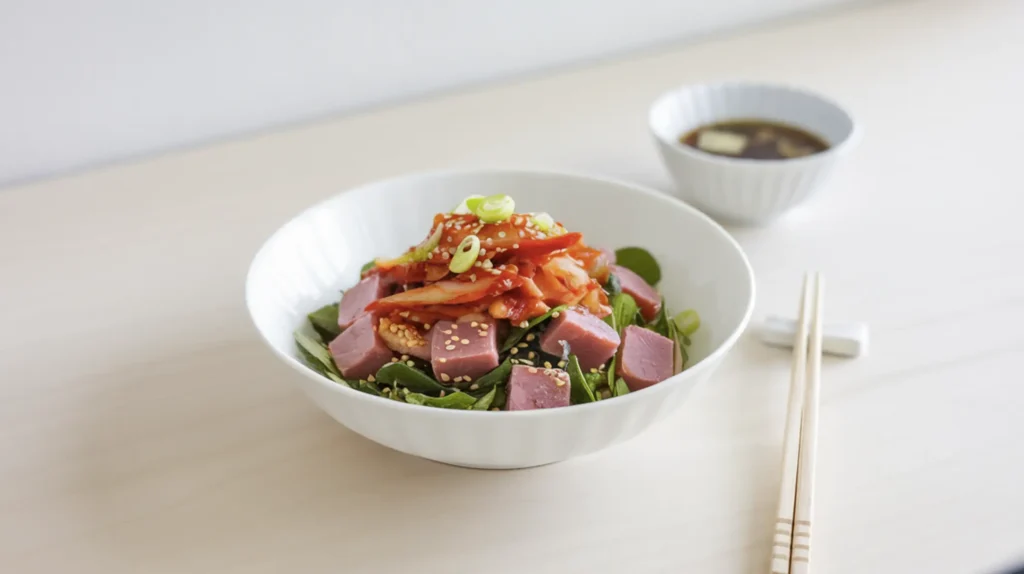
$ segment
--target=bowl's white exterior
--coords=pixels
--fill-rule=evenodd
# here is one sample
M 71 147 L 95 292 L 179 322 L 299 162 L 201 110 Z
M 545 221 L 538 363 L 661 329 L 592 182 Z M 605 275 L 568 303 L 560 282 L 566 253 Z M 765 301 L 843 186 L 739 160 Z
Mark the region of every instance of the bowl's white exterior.
M 739 83 L 721 83 L 687 86 L 665 93 L 654 102 L 649 113 L 650 128 L 663 161 L 675 183 L 679 197 L 711 215 L 722 220 L 744 223 L 764 223 L 777 217 L 822 189 L 839 159 L 855 144 L 859 132 L 853 118 L 838 105 L 820 96 L 800 89 L 783 86 Z M 802 127 L 825 138 L 831 146 L 827 151 L 802 158 L 779 160 L 756 160 L 722 157 L 696 150 L 679 142 L 680 136 L 702 126 L 717 122 L 738 119 L 755 119 L 772 120 Z
M 298 372 L 294 378 L 313 401 L 343 425 L 373 441 L 402 452 L 450 464 L 482 468 L 519 468 L 541 465 L 591 453 L 633 437 L 677 408 L 695 386 L 708 378 L 748 324 L 754 301 L 754 279 L 748 261 L 735 241 L 719 226 L 696 210 L 663 194 L 618 182 L 558 173 L 490 170 L 421 174 L 367 185 L 339 194 L 305 211 L 276 232 L 263 246 L 251 264 L 246 287 L 247 304 L 257 329 L 275 353 Z M 310 371 L 297 360 L 291 332 L 305 324 L 305 313 L 338 298 L 338 291 L 356 282 L 361 265 L 375 256 L 397 254 L 426 236 L 433 213 L 449 210 L 470 194 L 508 193 L 517 200 L 517 211 L 547 211 L 574 230 L 581 230 L 590 245 L 613 247 L 640 245 L 652 250 L 663 266 L 662 290 L 673 308 L 693 307 L 701 313 L 702 327 L 694 340 L 691 367 L 679 375 L 643 391 L 615 399 L 566 408 L 519 412 L 484 412 L 435 409 L 386 400 L 336 385 Z

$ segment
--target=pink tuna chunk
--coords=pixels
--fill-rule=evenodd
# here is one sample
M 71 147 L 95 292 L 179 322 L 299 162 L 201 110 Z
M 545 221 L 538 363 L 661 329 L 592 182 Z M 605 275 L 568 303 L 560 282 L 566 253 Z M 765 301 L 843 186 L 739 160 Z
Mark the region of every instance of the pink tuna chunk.
M 522 365 L 514 365 L 512 369 L 510 378 L 507 384 L 507 391 L 506 411 L 551 408 L 569 406 L 570 402 L 570 390 L 569 375 L 561 369 L 548 369 L 529 367 Z
M 546 353 L 560 357 L 564 353 L 560 340 L 568 343 L 571 353 L 577 356 L 582 369 L 596 368 L 606 363 L 615 353 L 620 343 L 620 338 L 613 328 L 597 317 L 585 311 L 570 309 L 560 313 L 558 317 L 551 320 L 546 330 L 540 337 L 540 349 Z
M 431 364 L 436 377 L 444 383 L 462 383 L 466 385 L 497 367 L 499 358 L 497 340 L 497 323 L 489 317 L 483 320 L 482 315 L 479 319 L 462 318 L 457 322 L 443 320 L 435 323 L 432 329 Z
M 638 304 L 642 314 L 647 321 L 653 321 L 660 310 L 661 304 L 661 298 L 656 290 L 641 277 L 632 271 L 624 267 L 612 265 L 610 270 L 619 280 L 623 292 L 632 296 Z
M 378 272 L 364 279 L 350 289 L 345 292 L 339 305 L 338 316 L 338 324 L 341 329 L 347 329 L 359 318 L 366 313 L 366 307 L 374 301 L 387 295 L 388 285 Z
M 329 344 L 329 349 L 343 376 L 350 379 L 365 379 L 370 375 L 374 374 L 393 357 L 392 352 L 378 335 L 376 331 L 375 318 L 369 314 L 365 314 L 353 323 Z
M 641 390 L 671 377 L 673 373 L 674 345 L 670 339 L 648 329 L 634 325 L 624 328 L 622 345 L 619 351 L 616 366 L 617 375 L 624 379 L 631 391 Z

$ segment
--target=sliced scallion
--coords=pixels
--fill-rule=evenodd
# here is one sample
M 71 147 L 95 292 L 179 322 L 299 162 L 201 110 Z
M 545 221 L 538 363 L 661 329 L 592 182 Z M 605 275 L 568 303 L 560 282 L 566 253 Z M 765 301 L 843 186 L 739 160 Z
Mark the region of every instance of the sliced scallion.
M 696 311 L 689 309 L 681 312 L 673 317 L 673 321 L 680 333 L 687 337 L 689 337 L 699 329 L 700 325 L 700 318 Z
M 510 218 L 514 212 L 515 208 L 515 202 L 510 196 L 503 194 L 489 196 L 476 202 L 470 204 L 475 214 L 485 223 L 496 223 L 504 221 Z
M 555 222 L 551 215 L 547 213 L 537 213 L 531 217 L 532 222 L 537 229 L 543 232 L 549 231 L 555 224 Z
M 480 239 L 475 235 L 469 235 L 462 240 L 451 260 L 449 266 L 449 270 L 454 273 L 462 273 L 471 269 L 476 261 L 481 248 Z
M 477 204 L 479 200 L 484 199 L 484 196 L 476 195 L 471 195 L 462 201 L 451 213 L 455 215 L 466 215 L 474 213 L 471 204 Z

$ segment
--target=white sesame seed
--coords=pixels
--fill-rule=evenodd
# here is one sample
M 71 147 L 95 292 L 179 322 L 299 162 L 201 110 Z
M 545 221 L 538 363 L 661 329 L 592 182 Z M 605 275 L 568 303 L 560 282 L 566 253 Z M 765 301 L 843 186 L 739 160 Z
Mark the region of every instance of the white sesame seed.
M 519 324 L 519 327 L 524 328 L 528 327 L 529 326 L 529 322 L 525 320 Z
M 448 248 L 448 250 L 447 250 L 450 255 L 454 255 L 456 252 L 456 248 Z
M 519 249 L 519 247 L 520 247 L 518 243 L 514 243 L 512 247 L 514 249 Z
M 410 356 L 406 354 L 402 354 L 400 359 L 404 361 L 409 360 Z
M 555 311 L 557 312 L 552 313 L 551 317 L 554 318 L 556 318 L 560 316 L 560 312 L 559 312 Z
M 539 371 L 535 368 L 531 367 L 528 369 L 529 373 L 534 374 L 538 372 Z
M 480 261 L 476 261 L 473 266 L 479 268 L 483 265 L 482 264 Z
M 536 353 L 531 351 L 531 352 L 528 353 L 528 358 L 530 359 L 534 359 L 536 355 Z
M 375 382 L 376 379 L 375 378 L 372 374 L 367 377 L 367 381 L 370 382 Z
M 447 358 L 442 357 L 438 359 L 440 363 L 445 363 L 447 362 Z
M 447 260 L 450 258 L 450 254 L 446 251 L 441 253 L 442 259 Z
M 590 373 L 597 373 L 599 372 L 598 369 L 594 368 L 591 368 L 590 371 Z
M 566 365 L 566 361 L 560 361 L 556 364 L 560 367 L 565 367 Z
M 518 235 L 520 238 L 524 238 L 525 236 L 525 235 L 524 231 L 520 230 L 518 233 Z
M 439 394 L 439 397 L 444 397 L 446 393 L 445 392 L 444 390 L 441 390 Z
M 489 329 L 490 325 L 486 323 L 484 323 L 480 325 L 480 328 L 484 330 L 485 330 Z
M 391 360 L 392 363 L 397 363 L 399 359 L 392 357 Z
M 512 355 L 518 354 L 519 350 L 518 348 L 514 347 L 510 349 L 510 354 L 514 354 Z
M 450 335 L 453 332 L 450 330 L 443 330 L 442 333 Z
M 410 360 L 406 362 L 407 365 L 411 367 L 415 366 L 415 365 L 414 361 Z
M 458 325 L 459 324 L 455 323 L 452 325 L 452 329 L 456 330 L 458 329 Z
M 560 387 L 565 385 L 566 383 L 563 379 L 559 378 L 557 379 L 556 380 L 556 386 Z
M 529 345 L 526 343 L 518 343 L 517 347 L 518 346 L 520 348 L 528 348 Z
M 445 349 L 448 350 L 454 350 L 455 348 L 455 346 L 450 344 L 448 345 L 446 345 Z
M 457 376 L 454 378 L 454 382 L 462 382 L 463 378 L 462 376 Z
M 470 277 L 471 282 L 476 282 L 477 278 L 476 274 L 470 274 Z
M 476 383 L 472 383 L 474 384 L 470 385 L 469 389 L 474 391 L 479 389 L 479 385 Z
M 474 328 L 479 326 L 479 323 L 476 321 L 472 321 L 470 324 L 471 327 L 475 327 Z
M 498 233 L 498 237 L 500 238 L 504 238 L 506 235 L 507 234 L 503 231 L 501 231 Z
M 480 337 L 485 337 L 487 336 L 487 332 L 483 330 L 481 330 L 477 332 Z
M 546 361 L 543 363 L 545 368 L 550 370 L 552 368 L 552 364 L 550 362 Z M 548 374 L 550 374 L 549 372 Z
M 425 330 L 429 331 L 432 327 L 433 326 L 429 323 L 425 323 L 423 326 L 424 330 Z
M 442 381 L 447 382 L 450 380 L 450 376 L 448 374 L 442 373 L 440 376 L 442 380 Z
M 524 364 L 532 366 L 533 365 L 534 365 L 533 361 L 532 361 L 525 359 L 520 359 L 520 362 Z
M 465 345 L 470 343 L 468 339 L 463 339 L 462 338 L 461 343 Z
M 534 334 L 530 333 L 532 334 L 527 334 L 526 339 L 526 341 L 532 341 L 536 338 Z

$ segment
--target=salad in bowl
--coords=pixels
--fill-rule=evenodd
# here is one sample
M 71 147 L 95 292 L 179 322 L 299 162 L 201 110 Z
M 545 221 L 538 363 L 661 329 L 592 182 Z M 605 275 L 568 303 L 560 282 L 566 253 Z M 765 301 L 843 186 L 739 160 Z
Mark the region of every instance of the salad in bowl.
M 359 281 L 342 292 L 338 300 L 308 313 L 309 328 L 294 331 L 296 346 L 308 367 L 334 383 L 386 400 L 433 408 L 487 411 L 517 411 L 560 408 L 614 399 L 661 383 L 687 367 L 690 338 L 701 327 L 698 312 L 689 308 L 675 314 L 657 288 L 662 274 L 657 260 L 643 247 L 627 246 L 613 251 L 587 243 L 582 233 L 567 228 L 548 212 L 517 212 L 514 199 L 504 193 L 487 196 L 471 195 L 449 212 L 434 214 L 427 237 L 396 257 L 380 257 L 362 266 Z

